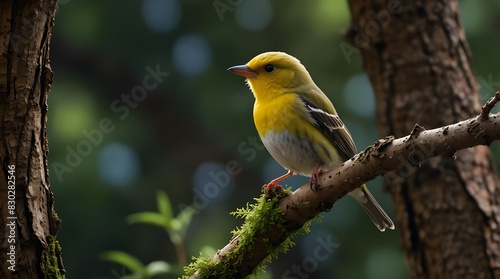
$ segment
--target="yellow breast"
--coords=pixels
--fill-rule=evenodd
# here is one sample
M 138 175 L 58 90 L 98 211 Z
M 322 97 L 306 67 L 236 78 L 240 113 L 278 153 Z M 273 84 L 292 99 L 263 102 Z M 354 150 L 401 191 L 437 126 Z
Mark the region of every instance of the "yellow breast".
M 265 102 L 260 102 L 256 99 L 253 113 L 255 125 L 260 136 L 260 137 L 264 137 L 268 131 L 279 133 L 292 128 L 300 123 L 300 116 L 297 110 L 296 112 L 297 102 L 297 98 L 295 94 L 289 93 L 291 94 L 284 94 L 270 100 L 266 100 Z

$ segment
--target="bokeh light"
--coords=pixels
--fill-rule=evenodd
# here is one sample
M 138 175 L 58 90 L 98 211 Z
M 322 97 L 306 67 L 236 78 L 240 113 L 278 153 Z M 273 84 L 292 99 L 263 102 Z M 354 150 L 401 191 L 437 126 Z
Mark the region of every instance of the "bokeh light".
M 226 166 L 215 162 L 205 162 L 198 166 L 193 175 L 194 190 L 196 195 L 200 198 L 205 200 L 209 203 L 211 202 L 218 203 L 226 200 L 230 197 L 235 185 L 233 175 L 226 170 Z
M 183 74 L 189 76 L 197 76 L 205 71 L 211 60 L 211 54 L 210 47 L 204 39 L 197 35 L 185 35 L 176 40 L 173 47 L 172 59 L 177 70 Z
M 366 74 L 358 74 L 352 76 L 348 81 L 345 87 L 344 92 L 345 99 L 346 105 L 349 110 L 358 115 L 368 117 L 373 116 L 374 114 L 375 103 L 373 90 Z
M 116 142 L 113 142 L 106 145 L 101 152 L 99 156 L 99 172 L 102 179 L 106 182 L 119 187 L 132 185 L 137 179 L 140 173 L 140 165 L 137 153 L 130 147 L 124 144 Z
M 54 88 L 52 94 L 57 94 L 58 96 L 57 100 L 51 108 L 52 117 L 51 118 L 52 124 L 50 128 L 65 142 L 73 140 L 77 140 L 83 137 L 82 131 L 91 129 L 98 124 L 98 120 L 95 116 L 95 102 L 94 97 L 90 91 L 83 85 L 72 84 L 74 85 L 65 84 L 57 84 Z
M 250 31 L 258 31 L 264 29 L 270 22 L 272 18 L 273 12 L 272 7 L 268 0 L 256 0 L 252 1 L 243 1 L 236 9 L 235 14 L 236 22 L 243 28 Z
M 161 32 L 161 33 L 170 31 L 177 27 L 181 21 L 181 8 L 180 4 L 178 0 L 144 0 L 142 3 L 142 12 L 143 18 L 147 26 L 151 29 L 156 32 Z

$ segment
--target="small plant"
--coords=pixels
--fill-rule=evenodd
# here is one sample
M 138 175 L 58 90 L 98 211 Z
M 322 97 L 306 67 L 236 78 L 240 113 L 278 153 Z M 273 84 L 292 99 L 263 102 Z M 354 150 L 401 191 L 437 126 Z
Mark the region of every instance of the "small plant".
M 187 260 L 184 243 L 186 232 L 195 211 L 192 207 L 186 207 L 174 218 L 171 203 L 166 193 L 162 191 L 157 191 L 157 202 L 158 212 L 141 212 L 129 215 L 126 220 L 130 224 L 142 223 L 157 226 L 163 228 L 167 233 L 176 250 L 178 264 L 171 264 L 165 261 L 155 261 L 145 265 L 135 257 L 125 252 L 119 251 L 109 251 L 102 254 L 102 259 L 120 264 L 129 269 L 133 273 L 122 278 L 122 279 L 133 278 L 149 279 L 153 276 L 161 274 L 180 274 L 182 271 L 180 267 L 187 265 Z

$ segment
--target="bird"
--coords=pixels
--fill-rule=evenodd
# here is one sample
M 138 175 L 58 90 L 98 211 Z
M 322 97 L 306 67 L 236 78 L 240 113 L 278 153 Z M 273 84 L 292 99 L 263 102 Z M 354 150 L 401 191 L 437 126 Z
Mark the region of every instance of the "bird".
M 268 190 L 277 186 L 280 181 L 295 174 L 311 177 L 311 184 L 325 171 L 338 166 L 356 154 L 356 148 L 350 133 L 338 114 L 332 102 L 315 83 L 306 68 L 297 58 L 284 52 L 276 51 L 260 53 L 244 65 L 229 67 L 227 71 L 246 78 L 246 82 L 253 94 L 255 99 L 253 110 L 254 123 L 263 144 L 274 159 L 283 167 L 289 171 L 285 174 L 267 183 Z M 361 206 L 367 213 L 377 228 L 383 232 L 387 228 L 394 229 L 394 223 L 370 192 L 364 183 L 358 188 L 349 193 Z

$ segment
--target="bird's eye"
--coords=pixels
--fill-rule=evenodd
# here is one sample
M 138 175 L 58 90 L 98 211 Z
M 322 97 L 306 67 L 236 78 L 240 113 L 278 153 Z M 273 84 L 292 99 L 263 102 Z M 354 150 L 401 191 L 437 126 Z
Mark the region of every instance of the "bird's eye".
M 273 65 L 269 64 L 265 66 L 264 69 L 267 73 L 270 73 L 274 71 L 275 69 L 275 67 Z

